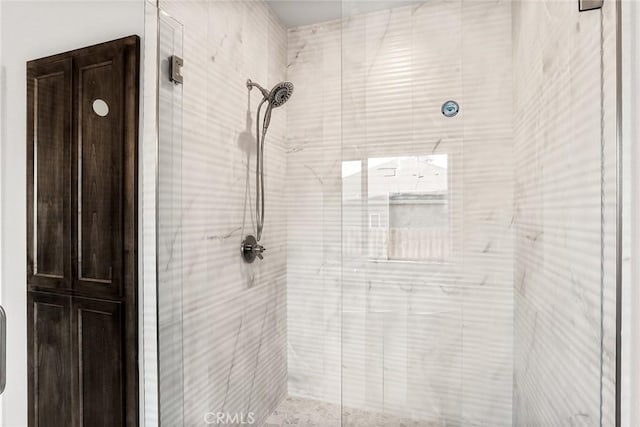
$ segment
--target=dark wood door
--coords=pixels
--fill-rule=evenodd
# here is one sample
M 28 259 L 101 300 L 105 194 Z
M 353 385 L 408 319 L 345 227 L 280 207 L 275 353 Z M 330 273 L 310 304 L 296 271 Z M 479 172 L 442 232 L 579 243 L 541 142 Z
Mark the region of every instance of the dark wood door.
M 28 358 L 29 426 L 45 426 L 52 420 L 56 420 L 57 425 L 70 427 L 72 419 L 72 358 L 71 338 L 72 334 L 71 317 L 71 297 L 52 293 L 28 292 Z M 55 389 L 58 393 L 51 393 Z
M 27 62 L 27 244 L 29 426 L 135 426 L 138 422 L 137 316 L 137 147 L 139 80 L 139 37 L 131 37 Z
M 102 426 L 106 427 L 123 425 L 125 403 L 122 392 L 125 385 L 125 366 L 123 354 L 123 322 L 121 309 L 122 303 L 77 297 L 73 298 L 71 319 L 73 327 L 72 345 L 73 353 L 73 370 L 78 376 L 74 382 L 75 389 L 73 394 L 78 397 L 79 425 L 86 426 Z

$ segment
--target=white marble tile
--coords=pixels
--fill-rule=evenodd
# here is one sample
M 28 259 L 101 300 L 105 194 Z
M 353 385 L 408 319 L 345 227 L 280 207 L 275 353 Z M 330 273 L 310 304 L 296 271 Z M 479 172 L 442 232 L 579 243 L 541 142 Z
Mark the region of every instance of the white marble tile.
M 612 232 L 611 203 L 616 190 L 609 183 L 614 167 L 609 160 L 614 142 L 611 101 L 613 90 L 608 79 L 602 80 L 608 73 L 601 68 L 603 51 L 606 64 L 611 64 L 612 43 L 609 37 L 611 25 L 602 25 L 611 15 L 612 5 L 606 5 L 602 12 L 577 13 L 572 5 L 565 2 L 541 1 L 514 3 L 514 102 L 516 185 L 515 197 L 516 255 L 515 272 L 514 425 L 545 425 L 562 423 L 574 425 L 612 425 L 613 395 L 612 349 L 611 338 L 615 330 L 610 302 L 615 286 L 609 277 L 614 277 L 610 266 L 612 249 L 605 243 L 611 241 Z
M 287 182 L 286 186 L 287 214 L 287 319 L 289 393 L 340 403 L 341 377 L 341 240 L 340 236 L 341 226 L 341 165 L 341 71 L 340 22 L 288 30 L 287 80 L 292 81 L 296 87 L 294 95 L 288 104 L 287 125 Z
M 261 96 L 254 90 L 249 98 L 245 84 L 248 77 L 268 87 L 285 77 L 287 33 L 264 2 L 204 1 L 162 1 L 160 7 L 183 25 L 184 82 L 182 101 L 182 131 L 179 151 L 173 154 L 172 161 L 180 167 L 173 176 L 177 191 L 175 227 L 161 232 L 160 243 L 175 248 L 168 258 L 173 263 L 180 262 L 179 275 L 170 282 L 182 313 L 173 323 L 181 332 L 181 339 L 159 344 L 171 348 L 183 363 L 175 366 L 183 375 L 183 390 L 177 393 L 182 409 L 182 425 L 204 425 L 206 413 L 252 414 L 257 423 L 261 423 L 285 397 L 287 388 L 286 331 L 286 208 L 283 192 L 286 166 L 284 139 L 286 107 L 274 111 L 265 151 L 266 216 L 262 243 L 267 247 L 265 261 L 247 265 L 240 259 L 239 246 L 245 234 L 254 234 L 255 184 L 255 111 Z M 171 291 L 167 286 L 159 288 L 161 294 Z
M 496 1 L 483 8 L 457 1 L 438 1 L 350 17 L 340 24 L 330 23 L 289 30 L 289 80 L 314 82 L 314 88 L 327 87 L 327 81 L 342 73 L 342 90 L 322 91 L 303 88 L 292 102 L 288 117 L 288 239 L 290 250 L 287 258 L 288 278 L 289 390 L 295 394 L 326 400 L 342 399 L 345 405 L 459 425 L 505 425 L 511 422 L 511 406 L 513 214 L 511 112 L 498 113 L 511 100 L 510 4 Z M 450 263 L 372 262 L 358 249 L 366 229 L 358 225 L 350 226 L 347 217 L 364 215 L 362 208 L 344 204 L 340 161 L 354 161 L 379 156 L 447 154 L 450 161 L 451 220 L 454 252 Z M 329 134 L 327 117 L 340 112 L 337 106 L 324 100 L 342 95 L 342 152 L 332 148 L 341 141 Z M 460 101 L 462 113 L 454 119 L 444 119 L 439 108 L 448 98 Z M 307 243 L 318 250 L 302 254 L 292 248 Z M 342 355 L 342 376 L 327 374 L 338 367 Z M 342 240 L 342 261 L 339 247 L 332 246 L 333 239 Z M 341 31 L 341 47 L 332 41 Z M 324 117 L 324 127 L 318 127 L 318 117 Z M 334 326 L 338 315 L 342 328 Z M 360 187 L 347 190 L 359 194 Z

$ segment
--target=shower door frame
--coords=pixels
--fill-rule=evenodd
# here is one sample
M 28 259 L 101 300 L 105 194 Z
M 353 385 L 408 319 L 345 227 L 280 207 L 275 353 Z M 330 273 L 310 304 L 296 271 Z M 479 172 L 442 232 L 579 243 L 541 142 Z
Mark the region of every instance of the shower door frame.
M 615 348 L 615 426 L 621 427 L 622 417 L 622 394 L 629 391 L 622 389 L 622 348 L 630 343 L 623 342 L 622 336 L 623 320 L 622 316 L 623 304 L 623 285 L 630 286 L 634 283 L 623 284 L 623 229 L 623 197 L 632 195 L 623 186 L 623 99 L 632 94 L 623 92 L 623 39 L 622 16 L 623 0 L 615 0 L 615 55 L 616 61 L 615 92 L 615 130 L 616 134 L 615 149 L 616 160 L 615 175 L 616 188 L 615 200 Z M 158 188 L 160 171 L 159 166 L 159 144 L 160 132 L 158 107 L 159 101 L 159 80 L 161 76 L 160 64 L 162 60 L 159 56 L 160 46 L 160 21 L 163 14 L 169 18 L 174 19 L 160 9 L 157 0 L 145 0 L 145 6 L 154 9 L 153 18 L 147 13 L 147 23 L 155 18 L 155 40 L 145 42 L 145 65 L 155 61 L 156 68 L 153 73 L 145 71 L 145 88 L 149 79 L 154 77 L 155 93 L 153 119 L 155 126 L 155 140 L 153 146 L 155 157 L 155 175 L 154 179 L 155 203 L 155 240 L 154 267 L 156 275 L 153 279 L 154 293 L 153 297 L 160 299 L 160 293 L 158 275 L 158 227 L 159 209 L 158 202 L 159 192 Z M 145 381 L 141 381 L 141 396 L 145 396 L 143 388 L 153 387 L 147 376 L 157 374 L 156 396 L 147 395 L 144 400 L 146 408 L 147 399 L 156 400 L 149 404 L 157 409 L 156 414 L 160 422 L 161 404 L 161 394 L 159 359 L 161 343 L 157 334 L 161 306 L 158 304 L 154 313 L 156 334 L 155 339 L 155 354 L 158 365 L 152 369 L 144 370 Z M 141 410 L 141 418 L 148 423 L 155 421 L 148 411 Z M 143 335 L 143 322 L 140 322 L 140 336 L 147 342 L 147 337 Z M 154 28 L 145 33 L 147 38 L 154 38 Z M 145 116 L 149 115 L 150 103 L 145 102 Z M 147 291 L 144 301 L 145 306 L 148 298 L 153 300 Z M 145 350 L 145 359 L 149 356 L 149 350 Z M 2 176 L 2 167 L 0 163 L 0 180 Z M 0 113 L 3 105 L 0 101 Z M 3 231 L 0 227 L 0 239 Z M 0 416 L 3 410 L 0 404 Z M 142 249 L 144 242 L 140 242 Z M 152 58 L 149 62 L 146 58 Z

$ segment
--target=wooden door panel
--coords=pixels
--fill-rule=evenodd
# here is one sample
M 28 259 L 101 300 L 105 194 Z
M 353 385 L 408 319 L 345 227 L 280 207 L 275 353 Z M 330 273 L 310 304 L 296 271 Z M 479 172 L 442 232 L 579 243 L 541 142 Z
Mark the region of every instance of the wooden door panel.
M 71 426 L 72 415 L 71 348 L 71 320 L 70 297 L 34 292 L 28 292 L 28 310 L 29 328 L 27 332 L 28 336 L 29 356 L 28 364 L 29 378 L 28 384 L 29 392 L 29 425 L 46 427 L 54 425 L 61 426 Z
M 27 264 L 29 368 L 29 426 L 134 426 L 138 424 L 137 325 L 137 151 L 139 83 L 139 37 L 133 36 L 28 62 L 27 162 L 28 182 L 27 218 Z M 107 110 L 93 109 L 96 99 L 107 104 Z
M 124 397 L 125 367 L 123 355 L 123 321 L 121 303 L 74 297 L 73 302 L 73 325 L 74 329 L 73 346 L 75 365 L 74 370 L 77 379 L 75 395 L 79 396 L 78 421 L 76 425 L 91 427 L 115 427 L 124 425 L 125 419 L 123 409 L 125 402 Z
M 28 69 L 28 159 L 27 212 L 29 225 L 27 235 L 28 263 L 28 283 L 36 287 L 67 289 L 71 286 L 70 258 L 65 256 L 70 251 L 70 185 L 71 173 L 68 167 L 70 160 L 71 120 L 71 60 L 62 60 L 47 64 L 29 64 Z
M 76 120 L 74 135 L 77 147 L 74 177 L 78 196 L 73 199 L 77 206 L 78 216 L 74 236 L 77 232 L 77 269 L 78 279 L 76 288 L 84 295 L 122 296 L 122 219 L 123 213 L 122 208 L 123 120 L 124 68 L 121 49 L 105 49 L 99 53 L 80 56 L 74 60 L 74 76 L 77 82 L 75 101 Z M 108 109 L 97 114 L 92 104 L 97 100 L 104 102 Z

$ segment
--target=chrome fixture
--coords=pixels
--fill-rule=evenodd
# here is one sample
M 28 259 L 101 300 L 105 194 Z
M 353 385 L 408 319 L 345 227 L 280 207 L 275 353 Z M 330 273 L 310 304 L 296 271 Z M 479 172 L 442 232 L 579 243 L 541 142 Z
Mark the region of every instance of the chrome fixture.
M 251 236 L 247 236 L 242 244 L 242 253 L 246 262 L 253 262 L 256 256 L 262 260 L 262 253 L 265 248 L 257 244 L 261 238 L 264 222 L 265 203 L 264 198 L 264 144 L 266 133 L 270 123 L 272 110 L 281 106 L 289 100 L 293 92 L 294 87 L 291 82 L 281 82 L 277 84 L 269 91 L 248 79 L 246 85 L 250 92 L 254 87 L 259 89 L 263 96 L 262 101 L 258 104 L 256 123 L 256 237 Z M 265 102 L 268 104 L 264 115 L 261 132 L 260 128 L 260 115 L 261 109 Z
M 183 84 L 183 80 L 182 69 L 184 63 L 183 59 L 177 56 L 173 55 L 169 58 L 169 76 L 170 80 L 176 84 Z
M 248 263 L 252 263 L 256 257 L 262 260 L 263 256 L 262 254 L 265 250 L 265 248 L 257 242 L 254 236 L 250 235 L 242 242 L 241 249 L 244 260 Z
M 0 305 L 0 395 L 4 392 L 6 384 L 6 315 L 4 309 Z
M 604 6 L 603 5 L 604 0 L 579 0 L 579 11 L 582 12 L 590 10 L 595 10 L 600 9 Z
M 459 106 L 457 102 L 452 100 L 448 100 L 450 101 L 447 101 L 442 105 L 441 110 L 442 114 L 446 117 L 453 117 L 458 114 L 459 110 Z

